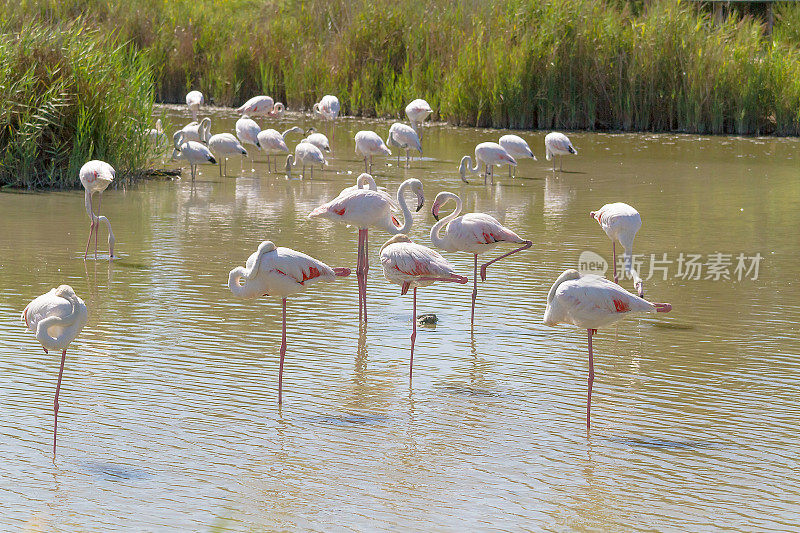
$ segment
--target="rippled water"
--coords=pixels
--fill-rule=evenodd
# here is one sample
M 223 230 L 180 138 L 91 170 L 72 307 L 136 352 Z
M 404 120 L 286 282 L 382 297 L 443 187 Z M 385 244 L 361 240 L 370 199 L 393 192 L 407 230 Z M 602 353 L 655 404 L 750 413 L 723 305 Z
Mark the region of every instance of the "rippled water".
M 290 299 L 283 409 L 276 404 L 280 300 L 236 301 L 226 287 L 227 275 L 265 239 L 303 251 L 336 266 L 356 265 L 356 231 L 305 217 L 310 210 L 352 183 L 362 167 L 353 152 L 353 132 L 368 127 L 386 136 L 387 121 L 339 120 L 331 165 L 311 182 L 267 173 L 263 163 L 229 161 L 229 178 L 220 178 L 216 167 L 203 166 L 198 180 L 150 181 L 106 192 L 101 207 L 115 228 L 119 261 L 81 260 L 88 227 L 82 192 L 0 193 L 0 333 L 0 529 L 40 531 L 339 530 L 601 530 L 616 531 L 785 530 L 795 528 L 800 512 L 797 467 L 800 372 L 798 365 L 800 183 L 797 178 L 798 140 L 664 135 L 569 134 L 580 154 L 564 161 L 564 172 L 553 174 L 544 158 L 543 132 L 523 133 L 541 161 L 522 161 L 514 181 L 499 169 L 495 186 L 459 182 L 457 161 L 480 141 L 497 139 L 502 132 L 432 125 L 424 129 L 425 158 L 406 170 L 376 158 L 376 179 L 393 193 L 407 176 L 423 179 L 429 207 L 437 191 L 450 190 L 462 196 L 466 209 L 488 212 L 534 243 L 534 248 L 496 264 L 480 287 L 475 331 L 469 329 L 470 286 L 442 284 L 420 290 L 419 313 L 437 313 L 439 324 L 419 329 L 412 386 L 407 377 L 411 300 L 383 279 L 376 253 L 387 236 L 372 230 L 368 329 L 359 331 L 355 278 L 317 285 Z M 550 283 L 586 249 L 610 259 L 610 242 L 587 212 L 611 201 L 627 201 L 641 212 L 644 222 L 633 251 L 677 261 L 679 254 L 734 254 L 730 280 L 680 279 L 676 262 L 646 284 L 648 297 L 675 305 L 668 316 L 627 319 L 595 337 L 596 369 L 592 434 L 584 426 L 587 369 L 586 332 L 570 326 L 547 328 L 541 322 Z M 68 354 L 61 397 L 58 458 L 53 465 L 50 444 L 58 357 L 46 355 L 18 319 L 27 301 L 61 283 L 70 283 L 89 306 L 91 320 Z M 737 254 L 763 255 L 757 280 L 735 278 Z M 426 207 L 410 233 L 425 245 L 433 218 Z M 212 110 L 212 132 L 231 131 L 234 114 Z M 472 275 L 469 254 L 444 254 L 463 274 Z M 314 124 L 310 118 L 289 114 L 277 127 Z M 185 112 L 165 109 L 175 125 L 187 121 Z

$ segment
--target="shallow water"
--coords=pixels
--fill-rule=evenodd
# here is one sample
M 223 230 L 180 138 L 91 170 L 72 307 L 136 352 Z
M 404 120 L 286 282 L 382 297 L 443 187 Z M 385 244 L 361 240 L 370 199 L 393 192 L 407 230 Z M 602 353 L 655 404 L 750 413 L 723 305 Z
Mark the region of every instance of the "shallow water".
M 385 136 L 389 122 L 339 119 L 330 167 L 310 181 L 268 173 L 262 159 L 228 162 L 229 177 L 220 178 L 217 167 L 202 166 L 197 180 L 149 181 L 104 193 L 101 210 L 113 223 L 120 260 L 82 260 L 88 226 L 81 191 L 0 194 L 0 333 L 0 529 L 40 531 L 339 530 L 583 530 L 634 531 L 789 530 L 800 516 L 797 464 L 800 375 L 798 364 L 800 183 L 797 178 L 798 140 L 670 135 L 569 134 L 579 153 L 554 174 L 544 156 L 542 132 L 523 132 L 540 161 L 521 161 L 514 181 L 498 169 L 494 186 L 459 181 L 457 161 L 480 141 L 497 139 L 504 132 L 431 125 L 424 129 L 425 158 L 404 170 L 392 160 L 376 159 L 374 174 L 392 193 L 407 176 L 424 180 L 427 202 L 410 234 L 429 246 L 430 206 L 437 191 L 450 190 L 464 198 L 466 210 L 486 211 L 535 243 L 532 249 L 495 264 L 480 287 L 474 334 L 469 331 L 470 286 L 440 284 L 419 290 L 419 313 L 436 313 L 438 325 L 419 328 L 412 385 L 408 380 L 411 298 L 383 280 L 377 252 L 387 235 L 370 231 L 369 326 L 359 332 L 355 278 L 317 285 L 290 299 L 283 409 L 277 408 L 277 362 L 280 339 L 280 300 L 234 300 L 226 286 L 228 270 L 243 263 L 264 238 L 295 248 L 335 266 L 356 265 L 356 231 L 305 217 L 307 213 L 352 183 L 363 167 L 353 152 L 352 134 L 367 127 Z M 627 201 L 641 212 L 644 222 L 633 251 L 673 260 L 666 277 L 646 281 L 647 297 L 675 305 L 672 314 L 628 319 L 596 335 L 592 432 L 585 434 L 586 332 L 570 326 L 547 328 L 541 323 L 550 284 L 587 249 L 610 261 L 611 243 L 587 213 L 610 201 Z M 70 283 L 89 306 L 91 321 L 69 351 L 62 390 L 57 461 L 51 462 L 52 403 L 59 358 L 45 355 L 18 315 L 32 298 L 62 283 Z M 729 281 L 677 278 L 679 253 L 733 255 Z M 737 254 L 762 255 L 758 279 L 736 279 Z M 233 130 L 233 112 L 211 111 L 213 133 Z M 472 276 L 470 255 L 444 253 L 461 273 Z M 315 124 L 310 117 L 289 114 L 277 127 Z M 174 125 L 188 121 L 184 112 L 165 108 Z

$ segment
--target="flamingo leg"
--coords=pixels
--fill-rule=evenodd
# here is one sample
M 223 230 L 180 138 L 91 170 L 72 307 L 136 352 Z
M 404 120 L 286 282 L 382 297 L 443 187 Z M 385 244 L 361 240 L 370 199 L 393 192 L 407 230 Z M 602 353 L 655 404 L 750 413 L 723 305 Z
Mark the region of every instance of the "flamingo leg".
M 616 256 L 615 245 L 615 241 L 612 241 L 612 253 L 613 267 L 614 283 L 618 283 L 617 265 Z
M 363 322 L 363 311 L 364 307 L 363 302 L 364 297 L 363 274 L 363 257 L 364 235 L 364 229 L 359 229 L 357 260 L 357 266 L 356 270 L 358 286 L 359 300 L 359 322 Z
M 559 156 L 559 171 L 562 172 L 563 172 L 563 156 Z
M 94 233 L 95 239 L 95 259 L 97 259 L 98 240 L 99 228 L 99 220 L 97 223 L 97 227 Z M 99 213 L 102 200 L 102 192 L 98 194 L 98 213 Z
M 555 165 L 556 161 L 555 163 L 556 156 L 552 156 L 553 160 L 553 166 L 552 170 L 554 174 L 556 170 Z
M 410 168 L 410 159 L 409 150 L 410 149 L 406 148 L 406 164 L 407 162 L 406 168 Z
M 471 326 L 473 326 L 474 322 L 475 306 L 478 288 L 477 285 L 478 276 L 477 267 L 478 255 L 476 252 L 474 255 L 474 268 L 473 275 L 474 285 L 472 295 L 471 321 Z
M 84 260 L 86 260 L 88 253 L 89 246 L 91 242 L 92 234 L 94 232 L 95 224 L 95 219 L 92 204 L 92 193 L 87 193 L 89 194 L 90 216 L 90 234 L 87 243 L 85 253 Z
M 219 172 L 221 178 L 223 175 L 223 166 L 222 161 L 219 166 Z M 224 158 L 223 159 L 224 161 Z
M 282 337 L 280 351 L 279 373 L 278 394 L 278 404 L 282 405 L 282 379 L 285 355 L 286 351 L 286 298 L 282 298 Z
M 417 333 L 417 287 L 414 287 L 413 294 L 412 328 L 411 341 L 411 353 L 410 357 L 409 378 L 410 383 L 412 379 L 413 369 L 413 361 L 415 341 Z
M 363 264 L 363 311 L 364 323 L 367 324 L 367 283 L 369 267 L 369 257 L 368 250 L 369 246 L 368 241 L 368 228 L 364 229 Z
M 587 415 L 586 419 L 587 429 L 587 434 L 590 428 L 590 413 L 591 403 L 592 387 L 594 379 L 593 357 L 592 338 L 593 333 L 597 332 L 598 330 L 588 329 L 588 341 L 589 363 L 588 388 L 587 405 Z
M 368 158 L 366 155 L 364 158 L 365 169 L 365 173 L 369 173 L 368 162 Z
M 57 421 L 59 406 L 59 401 L 58 401 L 62 379 L 65 363 L 66 353 L 66 349 L 61 352 L 62 354 L 59 373 L 55 395 L 54 404 L 54 421 L 53 444 L 53 451 L 54 457 L 56 452 Z
M 512 165 L 508 165 L 508 174 L 510 178 L 513 177 L 512 174 Z
M 310 167 L 310 180 L 313 180 L 313 163 Z
M 531 241 L 526 241 L 523 245 L 517 248 L 484 264 L 481 267 L 481 280 L 485 281 L 487 276 L 486 271 L 487 267 L 495 262 L 505 258 L 511 255 L 519 252 L 529 248 L 533 245 Z
M 489 167 L 490 171 L 490 184 L 493 185 L 494 183 L 493 176 L 494 178 L 494 166 L 492 165 Z

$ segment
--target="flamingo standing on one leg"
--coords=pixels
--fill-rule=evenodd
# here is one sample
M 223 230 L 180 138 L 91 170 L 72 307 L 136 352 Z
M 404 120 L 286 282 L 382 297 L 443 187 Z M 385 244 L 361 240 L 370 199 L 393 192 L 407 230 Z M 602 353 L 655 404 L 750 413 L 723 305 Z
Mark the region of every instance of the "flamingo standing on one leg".
M 481 213 L 469 213 L 458 217 L 462 209 L 462 200 L 456 194 L 449 192 L 440 192 L 433 202 L 432 213 L 437 222 L 430 231 L 431 243 L 438 248 L 452 252 L 462 251 L 472 253 L 474 257 L 474 284 L 472 296 L 471 324 L 474 324 L 475 304 L 477 294 L 478 272 L 478 254 L 494 249 L 499 243 L 508 242 L 522 245 L 515 249 L 482 265 L 480 271 L 481 280 L 486 281 L 486 270 L 488 266 L 499 260 L 531 247 L 533 242 L 523 239 L 489 215 Z M 454 211 L 442 219 L 439 218 L 439 209 L 452 199 L 456 204 Z M 446 226 L 445 234 L 441 238 L 440 231 Z
M 194 121 L 198 121 L 198 113 L 200 108 L 204 102 L 204 96 L 200 91 L 194 90 L 187 93 L 186 98 L 186 103 L 192 115 Z
M 406 158 L 407 168 L 411 167 L 409 153 L 410 149 L 415 149 L 422 155 L 423 152 L 418 134 L 413 128 L 402 123 L 396 122 L 390 128 L 386 144 L 395 146 L 404 149 L 406 153 Z M 398 168 L 400 164 L 400 155 L 398 151 Z
M 373 131 L 367 130 L 363 130 L 356 133 L 355 138 L 355 152 L 364 158 L 365 172 L 372 173 L 372 160 L 374 155 L 381 155 L 390 156 L 391 152 L 379 135 Z
M 236 110 L 240 114 L 252 116 L 268 116 L 272 117 L 282 115 L 285 110 L 283 103 L 275 102 L 271 96 L 262 95 L 251 98 Z
M 283 154 L 289 154 L 289 149 L 285 141 L 285 137 L 290 133 L 304 133 L 301 128 L 294 126 L 281 133 L 274 129 L 268 129 L 262 130 L 257 134 L 257 138 L 262 151 L 265 151 L 267 155 L 267 162 L 268 172 L 270 171 L 271 161 L 271 156 L 275 156 L 274 170 L 277 172 L 277 156 Z
M 586 424 L 588 432 L 590 425 L 590 413 L 592 386 L 594 379 L 592 335 L 597 333 L 597 329 L 611 324 L 621 319 L 629 312 L 669 312 L 673 306 L 667 303 L 651 303 L 623 289 L 618 285 L 600 276 L 588 274 L 583 275 L 572 268 L 562 273 L 555 282 L 548 293 L 546 310 L 543 321 L 545 325 L 554 326 L 560 323 L 572 324 L 588 330 L 589 371 Z
M 553 172 L 555 172 L 555 163 L 554 156 L 559 156 L 559 170 L 563 172 L 563 160 L 562 156 L 572 154 L 577 155 L 577 151 L 573 146 L 567 136 L 559 132 L 552 132 L 547 134 L 544 141 L 546 150 L 546 158 L 548 161 L 553 159 Z
M 236 135 L 243 145 L 246 144 L 251 144 L 261 149 L 260 143 L 258 137 L 258 135 L 261 130 L 258 124 L 247 115 L 242 115 L 236 122 L 235 127 Z
M 320 116 L 323 120 L 332 122 L 332 138 L 335 142 L 335 121 L 340 112 L 340 103 L 337 97 L 332 95 L 324 95 L 319 103 L 314 104 L 312 109 L 314 114 Z
M 217 162 L 210 150 L 203 144 L 193 141 L 184 142 L 184 135 L 182 131 L 177 131 L 173 137 L 174 143 L 174 149 L 172 155 L 172 160 L 181 159 L 186 160 L 190 165 L 192 181 L 194 183 L 198 164 L 209 162 L 213 164 Z
M 491 184 L 493 184 L 493 166 L 498 165 L 511 165 L 516 166 L 517 162 L 500 144 L 491 142 L 484 142 L 478 144 L 475 149 L 475 166 L 471 168 L 472 163 L 472 159 L 468 154 L 461 159 L 459 170 L 462 181 L 469 183 L 466 179 L 466 171 L 468 170 L 473 173 L 478 173 L 481 164 L 485 165 L 484 172 L 484 184 L 488 183 L 487 180 L 491 175 Z
M 510 155 L 517 160 L 526 158 L 530 158 L 537 162 L 536 157 L 525 140 L 516 135 L 509 134 L 503 136 L 499 139 L 499 143 L 508 153 Z M 508 165 L 509 177 L 516 177 L 515 174 L 512 176 L 512 166 L 515 170 L 516 166 Z
M 289 248 L 277 247 L 270 241 L 263 241 L 252 255 L 247 259 L 246 266 L 234 268 L 229 274 L 228 286 L 235 296 L 249 299 L 261 296 L 276 296 L 282 299 L 282 338 L 280 352 L 278 391 L 278 404 L 282 404 L 282 377 L 286 347 L 286 301 L 288 296 L 305 290 L 308 285 L 321 281 L 332 281 L 337 277 L 349 276 L 350 272 L 348 268 L 331 268 L 326 264 L 307 255 Z
M 419 138 L 422 139 L 422 132 L 421 128 L 422 124 L 433 111 L 428 102 L 422 99 L 415 99 L 406 106 L 405 112 L 411 123 L 414 130 L 419 134 Z
M 598 222 L 607 235 L 612 241 L 612 250 L 614 282 L 618 283 L 616 252 L 616 242 L 619 241 L 624 250 L 625 268 L 634 280 L 634 285 L 640 297 L 644 296 L 643 281 L 632 266 L 632 248 L 634 239 L 642 224 L 641 216 L 637 210 L 626 203 L 617 202 L 603 205 L 599 210 L 590 212 L 590 216 Z
M 90 233 L 85 251 L 84 260 L 86 260 L 93 232 L 95 236 L 95 260 L 97 256 L 97 242 L 100 222 L 104 223 L 109 233 L 108 241 L 109 253 L 109 260 L 114 259 L 113 251 L 115 240 L 109 220 L 104 216 L 98 216 L 94 211 L 92 198 L 94 193 L 98 193 L 98 212 L 102 198 L 102 194 L 113 180 L 115 176 L 115 170 L 110 164 L 99 160 L 93 160 L 84 164 L 79 171 L 79 179 L 85 190 L 85 207 L 90 220 Z
M 28 330 L 34 333 L 46 353 L 50 350 L 62 350 L 59 374 L 55 393 L 54 410 L 53 455 L 56 451 L 57 421 L 59 406 L 59 396 L 67 349 L 69 345 L 77 336 L 88 321 L 88 311 L 82 299 L 78 297 L 70 286 L 62 285 L 36 298 L 26 306 L 21 317 Z
M 416 306 L 417 288 L 430 285 L 436 281 L 446 281 L 464 284 L 468 282 L 468 278 L 456 274 L 452 266 L 437 252 L 427 247 L 414 243 L 406 234 L 399 234 L 391 238 L 381 247 L 380 254 L 384 275 L 387 280 L 402 287 L 401 294 L 406 294 L 409 289 L 413 287 L 413 311 L 412 318 L 413 326 L 411 338 L 411 351 L 409 371 L 409 381 L 411 381 L 413 370 L 413 361 L 417 322 Z
M 423 186 L 419 180 L 412 178 L 403 182 L 398 189 L 395 202 L 388 193 L 378 190 L 359 189 L 344 191 L 333 200 L 316 208 L 309 214 L 309 218 L 319 217 L 359 228 L 357 274 L 359 289 L 359 321 L 367 322 L 367 277 L 369 269 L 368 246 L 368 230 L 370 226 L 381 228 L 391 234 L 405 234 L 412 228 L 413 216 L 404 197 L 408 189 L 416 195 L 418 202 L 416 212 L 423 207 L 424 201 Z M 404 220 L 402 226 L 391 213 L 399 204 Z M 359 178 L 359 187 L 366 183 L 367 174 L 362 174 Z
M 305 169 L 306 165 L 310 166 L 310 175 L 309 179 L 313 180 L 313 165 L 319 165 L 324 168 L 328 163 L 321 151 L 313 144 L 306 142 L 300 142 L 295 148 L 295 153 L 287 156 L 286 165 L 286 172 L 291 179 L 291 171 L 293 166 L 298 164 L 302 166 L 303 178 L 306 178 Z
M 208 141 L 208 145 L 213 154 L 220 158 L 220 176 L 223 176 L 223 165 L 224 167 L 224 175 L 227 176 L 227 160 L 230 155 L 240 154 L 246 157 L 247 153 L 246 149 L 242 146 L 238 139 L 232 133 L 222 133 L 211 136 Z

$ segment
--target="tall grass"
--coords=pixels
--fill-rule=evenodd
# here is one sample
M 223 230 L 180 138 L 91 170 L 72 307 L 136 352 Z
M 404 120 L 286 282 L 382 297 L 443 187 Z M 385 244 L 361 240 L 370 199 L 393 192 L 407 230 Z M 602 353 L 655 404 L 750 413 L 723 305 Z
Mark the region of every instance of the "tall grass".
M 444 0 L 292 0 L 255 2 L 251 0 L 140 0 L 25 0 L 9 7 L 4 17 L 18 25 L 32 18 L 57 24 L 88 12 L 87 22 L 147 52 L 156 70 L 156 99 L 165 102 L 182 102 L 187 90 L 198 88 L 215 104 L 236 106 L 255 94 L 269 94 L 295 108 L 309 108 L 323 93 L 337 94 L 347 114 L 399 116 L 407 102 L 420 96 L 431 103 L 440 118 L 459 124 L 498 127 L 680 131 L 706 133 L 763 133 L 800 134 L 800 9 L 789 6 L 780 7 L 773 38 L 765 37 L 759 22 L 735 13 L 718 23 L 698 4 L 679 0 L 513 0 L 448 2 Z
M 0 186 L 39 188 L 49 187 L 62 188 L 77 187 L 79 167 L 89 159 L 104 159 L 117 168 L 121 178 L 145 167 L 149 150 L 146 132 L 150 121 L 153 101 L 153 77 L 149 65 L 133 48 L 119 43 L 115 38 L 103 37 L 98 30 L 89 30 L 79 21 L 52 26 L 30 21 L 13 27 L 5 21 L 0 28 Z

